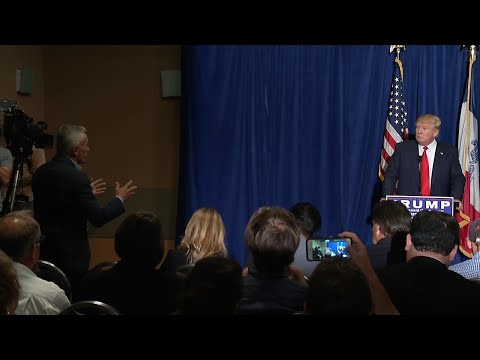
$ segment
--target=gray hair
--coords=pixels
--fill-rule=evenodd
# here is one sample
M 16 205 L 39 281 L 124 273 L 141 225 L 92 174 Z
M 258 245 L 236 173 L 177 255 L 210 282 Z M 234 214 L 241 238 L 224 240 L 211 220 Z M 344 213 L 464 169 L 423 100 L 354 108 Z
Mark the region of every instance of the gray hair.
M 40 237 L 41 230 L 38 222 L 34 219 L 30 210 L 23 210 L 9 213 L 0 219 L 0 249 L 2 250 L 16 262 L 22 262 L 22 258 L 28 253 L 29 249 Z
M 86 128 L 82 126 L 78 125 L 65 124 L 60 127 L 57 133 L 56 137 L 57 153 L 62 154 L 69 154 L 74 146 L 79 145 L 82 141 L 84 136 L 87 132 Z

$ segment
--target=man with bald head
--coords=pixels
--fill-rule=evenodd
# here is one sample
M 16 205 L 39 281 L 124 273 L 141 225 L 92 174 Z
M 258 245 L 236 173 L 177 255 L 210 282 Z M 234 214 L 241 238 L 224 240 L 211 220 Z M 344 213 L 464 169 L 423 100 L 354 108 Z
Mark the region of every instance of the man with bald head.
M 56 284 L 37 277 L 33 270 L 38 261 L 40 252 L 40 242 L 41 234 L 39 225 L 32 216 L 30 211 L 25 210 L 10 213 L 0 219 L 0 249 L 6 253 L 14 262 L 14 267 L 17 273 L 20 290 L 20 294 L 17 308 L 14 314 L 21 315 L 51 315 L 58 314 L 71 304 L 64 291 Z

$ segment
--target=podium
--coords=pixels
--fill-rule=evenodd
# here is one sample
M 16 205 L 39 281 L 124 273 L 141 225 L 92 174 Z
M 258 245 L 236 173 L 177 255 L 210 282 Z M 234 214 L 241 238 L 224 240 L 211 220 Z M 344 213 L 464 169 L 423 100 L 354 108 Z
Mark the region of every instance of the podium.
M 386 200 L 400 201 L 404 204 L 411 213 L 412 217 L 419 212 L 423 210 L 433 210 L 440 211 L 444 212 L 453 216 L 455 208 L 454 197 L 424 196 L 409 196 L 391 195 L 387 195 Z

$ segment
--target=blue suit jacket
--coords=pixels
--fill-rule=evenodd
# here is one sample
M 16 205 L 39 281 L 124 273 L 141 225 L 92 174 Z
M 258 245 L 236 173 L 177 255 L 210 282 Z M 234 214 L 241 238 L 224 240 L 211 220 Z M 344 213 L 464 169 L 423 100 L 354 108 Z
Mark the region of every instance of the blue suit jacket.
M 409 140 L 397 144 L 395 150 L 385 174 L 382 191 L 382 197 L 389 195 L 402 195 L 411 196 L 420 195 L 420 183 L 419 160 L 418 143 L 414 140 Z M 457 148 L 452 145 L 437 142 L 435 157 L 432 174 L 430 196 L 451 196 L 455 199 L 462 200 L 463 196 L 465 180 L 459 161 Z M 395 193 L 395 187 L 398 179 L 398 187 Z

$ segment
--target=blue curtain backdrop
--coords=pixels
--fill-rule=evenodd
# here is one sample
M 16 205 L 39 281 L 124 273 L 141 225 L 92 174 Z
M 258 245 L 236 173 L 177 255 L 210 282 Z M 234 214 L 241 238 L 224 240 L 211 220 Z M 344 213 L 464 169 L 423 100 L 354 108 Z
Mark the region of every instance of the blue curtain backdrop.
M 298 201 L 308 201 L 317 206 L 323 217 L 322 236 L 336 235 L 343 230 L 355 231 L 367 245 L 371 243 L 371 227 L 367 222 L 372 206 L 385 125 L 395 54 L 389 54 L 389 45 L 262 46 L 185 46 L 183 55 L 184 107 L 182 127 L 177 236 L 178 242 L 192 213 L 200 207 L 214 207 L 221 213 L 227 229 L 227 247 L 231 256 L 244 265 L 247 255 L 243 231 L 252 212 L 263 205 L 289 207 Z M 410 45 L 401 55 L 404 67 L 404 90 L 410 133 L 414 133 L 416 116 L 425 113 L 434 113 L 443 120 L 439 141 L 456 144 L 459 113 L 467 76 L 468 50 L 462 50 L 460 45 Z M 474 64 L 474 80 L 478 82 L 478 70 Z

